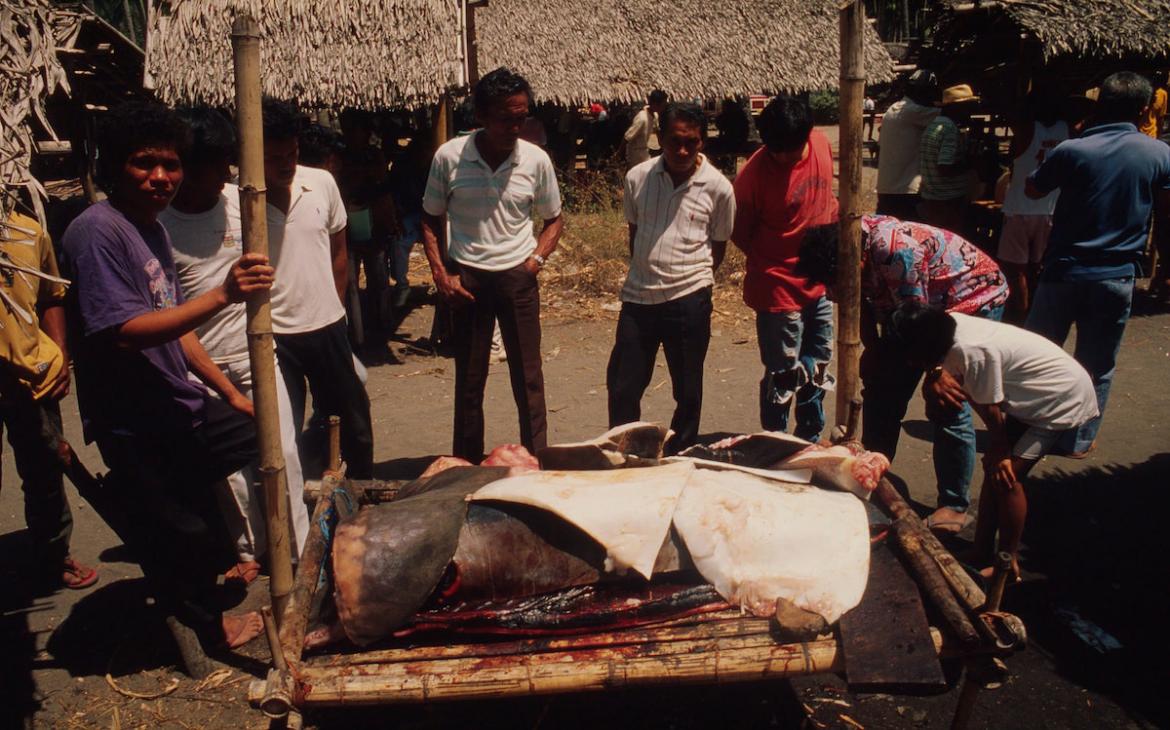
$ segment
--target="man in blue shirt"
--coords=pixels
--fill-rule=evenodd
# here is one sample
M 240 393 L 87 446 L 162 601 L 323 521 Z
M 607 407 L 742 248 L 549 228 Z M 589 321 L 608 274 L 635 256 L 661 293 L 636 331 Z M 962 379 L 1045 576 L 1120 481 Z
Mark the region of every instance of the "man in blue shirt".
M 1149 105 L 1153 90 L 1146 78 L 1131 72 L 1119 72 L 1108 77 L 1101 86 L 1094 122 L 1079 138 L 1060 143 L 1027 179 L 1026 194 L 1034 199 L 1060 189 L 1039 285 L 1025 326 L 1061 345 L 1075 322 L 1077 329 L 1075 357 L 1091 375 L 1097 395 L 1099 412 L 1104 412 L 1124 328 L 1130 312 L 1135 278 L 1148 236 L 1152 211 L 1164 222 L 1170 212 L 1170 147 L 1139 132 L 1135 124 Z M 1093 447 L 1102 416 L 1096 417 L 1062 439 L 1057 452 L 1082 459 Z

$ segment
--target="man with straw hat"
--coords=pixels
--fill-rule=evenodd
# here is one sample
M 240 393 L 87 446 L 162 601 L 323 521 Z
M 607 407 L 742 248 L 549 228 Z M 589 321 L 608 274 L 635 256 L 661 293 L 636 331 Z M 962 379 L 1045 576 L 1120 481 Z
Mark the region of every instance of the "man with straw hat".
M 971 180 L 966 134 L 962 128 L 970 118 L 979 100 L 968 83 L 948 87 L 943 92 L 941 112 L 927 127 L 922 136 L 920 151 L 921 184 L 919 214 L 923 222 L 951 231 L 962 231 Z

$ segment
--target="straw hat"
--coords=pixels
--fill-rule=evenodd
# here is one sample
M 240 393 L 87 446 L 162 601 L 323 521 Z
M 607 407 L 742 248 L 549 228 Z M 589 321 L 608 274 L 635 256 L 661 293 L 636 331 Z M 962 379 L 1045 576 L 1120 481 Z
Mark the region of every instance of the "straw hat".
M 967 84 L 960 84 L 944 89 L 942 97 L 942 104 L 945 106 L 955 104 L 977 102 L 980 100 L 974 93 L 971 86 Z

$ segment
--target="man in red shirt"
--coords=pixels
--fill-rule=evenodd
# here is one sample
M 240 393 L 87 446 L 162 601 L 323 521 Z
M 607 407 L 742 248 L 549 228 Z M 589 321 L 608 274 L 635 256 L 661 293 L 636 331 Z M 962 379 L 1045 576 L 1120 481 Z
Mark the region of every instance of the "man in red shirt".
M 825 389 L 833 389 L 828 367 L 832 352 L 832 307 L 822 286 L 794 273 L 806 229 L 837 222 L 838 204 L 832 192 L 833 167 L 829 140 L 814 129 L 808 103 L 795 97 L 779 96 L 772 100 L 756 121 L 764 145 L 750 158 L 735 180 L 736 219 L 732 240 L 747 256 L 743 301 L 757 313 L 757 336 L 765 371 L 760 387 L 760 417 L 764 429 L 786 432 L 791 402 L 795 400 L 796 436 L 814 441 L 824 428 L 823 400 Z

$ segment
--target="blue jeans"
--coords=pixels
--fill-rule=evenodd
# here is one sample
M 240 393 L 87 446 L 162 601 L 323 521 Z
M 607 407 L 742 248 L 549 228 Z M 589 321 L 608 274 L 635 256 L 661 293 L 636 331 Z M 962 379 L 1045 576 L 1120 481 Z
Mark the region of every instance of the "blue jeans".
M 794 312 L 757 312 L 757 337 L 765 373 L 760 383 L 760 417 L 763 428 L 772 431 L 787 431 L 791 403 L 795 400 L 796 436 L 809 440 L 817 440 L 825 424 L 823 401 L 825 390 L 832 389 L 833 378 L 827 372 L 832 353 L 833 319 L 832 304 L 824 297 Z
M 402 234 L 393 241 L 390 248 L 390 275 L 395 283 L 395 290 L 404 290 L 409 289 L 409 283 L 407 278 L 409 255 L 414 244 L 421 240 L 421 213 L 412 213 L 404 216 L 402 222 Z
M 1095 440 L 1105 408 L 1116 365 L 1117 356 L 1131 308 L 1134 286 L 1134 276 L 1094 281 L 1041 281 L 1037 287 L 1026 323 L 1027 328 L 1062 346 L 1067 338 L 1072 324 L 1077 324 L 1077 338 L 1074 357 L 1088 372 L 1095 386 L 1099 416 L 1066 433 L 1052 452 L 1058 454 L 1086 451 Z
M 900 353 L 888 349 L 880 343 L 865 351 L 861 376 L 863 384 L 863 444 L 868 450 L 877 451 L 894 460 L 904 418 L 910 401 L 914 396 L 924 372 L 909 365 Z M 977 455 L 976 432 L 971 409 L 967 403 L 957 410 L 931 407 L 928 403 L 926 415 L 933 427 L 932 454 L 938 496 L 936 505 L 964 513 L 969 508 L 969 490 Z M 1004 307 L 1000 306 L 983 313 L 983 318 L 1001 321 Z

